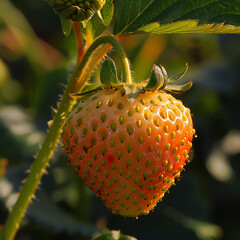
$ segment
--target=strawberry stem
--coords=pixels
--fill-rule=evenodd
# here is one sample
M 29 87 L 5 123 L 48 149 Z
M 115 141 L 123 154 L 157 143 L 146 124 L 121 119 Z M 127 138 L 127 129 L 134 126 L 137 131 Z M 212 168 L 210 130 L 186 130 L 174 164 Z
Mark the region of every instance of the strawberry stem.
M 89 48 L 83 57 L 81 62 L 77 64 L 75 70 L 69 80 L 69 82 L 62 99 L 57 112 L 54 118 L 53 122 L 48 131 L 48 133 L 32 165 L 31 170 L 23 186 L 17 201 L 8 217 L 5 225 L 3 229 L 1 229 L 3 233 L 3 240 L 13 240 L 19 227 L 21 221 L 24 216 L 28 206 L 32 199 L 36 190 L 40 183 L 42 177 L 45 172 L 56 145 L 57 144 L 62 132 L 62 128 L 69 113 L 75 104 L 76 98 L 69 97 L 70 93 L 82 91 L 92 72 L 104 56 L 110 50 L 112 45 L 116 49 L 119 54 L 123 67 L 123 80 L 131 85 L 131 73 L 127 57 L 124 51 L 118 41 L 114 37 L 106 36 L 97 39 Z
M 76 38 L 77 46 L 78 54 L 78 58 L 77 62 L 80 63 L 83 57 L 84 53 L 84 48 L 83 41 L 81 33 L 79 26 L 79 23 L 75 21 L 74 23 L 73 21 L 73 28 Z

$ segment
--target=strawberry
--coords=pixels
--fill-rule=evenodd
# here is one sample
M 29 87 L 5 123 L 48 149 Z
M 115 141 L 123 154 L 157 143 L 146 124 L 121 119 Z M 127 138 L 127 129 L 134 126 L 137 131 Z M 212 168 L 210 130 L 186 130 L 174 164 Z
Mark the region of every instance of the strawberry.
M 184 169 L 185 163 L 189 158 L 188 154 L 192 144 L 192 140 L 194 133 L 190 111 L 178 100 L 171 95 L 163 91 L 152 92 L 143 90 L 134 101 L 130 104 L 122 87 L 103 89 L 90 96 L 87 100 L 80 102 L 69 116 L 64 127 L 63 142 L 63 147 L 75 170 L 82 179 L 105 204 L 113 213 L 131 217 L 135 217 L 141 214 L 146 214 L 155 206 L 158 201 L 162 199 L 165 193 L 174 183 L 175 178 L 180 176 L 181 171 Z

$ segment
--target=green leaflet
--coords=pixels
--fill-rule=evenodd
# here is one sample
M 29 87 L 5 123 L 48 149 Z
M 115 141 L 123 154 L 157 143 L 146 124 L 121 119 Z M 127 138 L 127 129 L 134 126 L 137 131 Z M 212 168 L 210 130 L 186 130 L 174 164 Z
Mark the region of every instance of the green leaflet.
M 121 1 L 115 1 L 114 30 L 114 35 L 119 35 L 131 33 L 138 31 L 160 33 L 238 33 L 240 32 L 239 28 L 234 28 L 232 25 L 240 26 L 240 4 L 239 0 L 233 0 L 229 1 L 223 0 L 198 0 L 194 1 L 184 0 L 131 0 L 129 1 L 123 0 Z M 226 25 L 222 26 L 223 21 Z

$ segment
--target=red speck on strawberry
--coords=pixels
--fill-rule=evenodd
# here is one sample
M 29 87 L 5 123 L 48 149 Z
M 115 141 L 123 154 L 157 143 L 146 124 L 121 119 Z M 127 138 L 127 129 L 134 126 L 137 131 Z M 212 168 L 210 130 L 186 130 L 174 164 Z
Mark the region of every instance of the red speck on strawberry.
M 107 158 L 109 164 L 110 163 L 111 164 L 115 162 L 114 156 L 113 155 L 109 155 Z

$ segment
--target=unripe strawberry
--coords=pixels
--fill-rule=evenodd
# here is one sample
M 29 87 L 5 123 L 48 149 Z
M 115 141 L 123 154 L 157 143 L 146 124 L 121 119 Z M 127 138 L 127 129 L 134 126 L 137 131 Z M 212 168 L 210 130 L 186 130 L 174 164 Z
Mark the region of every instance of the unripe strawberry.
M 194 134 L 190 110 L 184 106 L 181 102 L 170 95 L 162 91 L 158 92 L 142 91 L 136 99 L 130 104 L 122 87 L 117 88 L 107 89 L 100 91 L 89 97 L 86 101 L 79 103 L 69 116 L 64 128 L 63 141 L 63 146 L 75 170 L 82 179 L 105 204 L 114 213 L 131 217 L 135 217 L 141 214 L 147 214 L 164 195 L 167 191 L 174 183 L 174 179 L 179 176 L 189 158 L 188 154 L 192 144 L 192 138 Z

